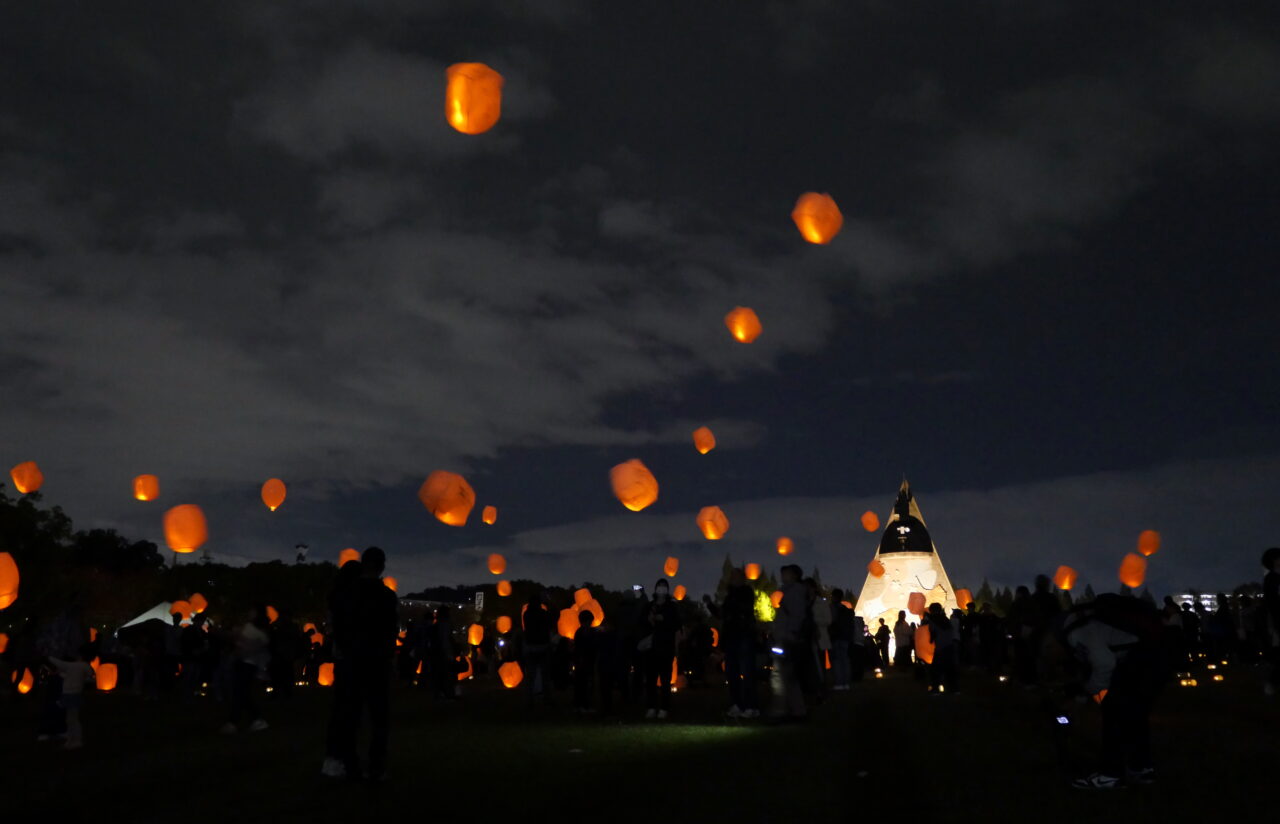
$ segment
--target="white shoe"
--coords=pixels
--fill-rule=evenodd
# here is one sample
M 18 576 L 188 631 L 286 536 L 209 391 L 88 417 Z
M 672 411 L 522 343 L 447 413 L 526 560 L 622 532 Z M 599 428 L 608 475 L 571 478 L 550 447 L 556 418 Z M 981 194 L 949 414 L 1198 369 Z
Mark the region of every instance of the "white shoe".
M 326 757 L 322 765 L 321 774 L 326 777 L 333 778 L 345 778 L 346 774 L 345 765 L 339 758 Z
M 231 722 L 226 722 L 221 726 L 220 731 L 223 734 L 234 734 L 238 731 L 236 725 Z
M 252 732 L 262 731 L 268 729 L 268 723 L 263 719 L 255 719 L 250 725 L 248 729 Z
M 659 710 L 657 713 L 658 720 L 665 720 L 668 716 L 668 712 L 665 710 Z
M 646 720 L 654 720 L 657 716 L 657 709 L 651 708 L 646 711 L 645 716 L 644 716 Z
M 726 716 L 733 719 L 737 719 L 743 717 L 743 711 L 735 704 L 730 707 L 726 712 Z

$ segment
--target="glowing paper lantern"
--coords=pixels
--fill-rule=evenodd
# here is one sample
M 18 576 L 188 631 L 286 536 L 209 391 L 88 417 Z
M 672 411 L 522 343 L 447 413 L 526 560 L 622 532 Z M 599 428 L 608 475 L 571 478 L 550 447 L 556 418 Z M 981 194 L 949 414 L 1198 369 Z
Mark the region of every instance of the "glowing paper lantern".
M 339 568 L 340 568 L 350 561 L 360 562 L 360 552 L 352 548 L 346 548 L 341 551 L 339 556 L 338 563 Z
M 151 501 L 158 497 L 159 493 L 159 482 L 157 476 L 149 474 L 137 475 L 133 480 L 133 489 L 135 499 L 141 501 Z
M 781 556 L 789 556 L 794 550 L 794 545 L 792 540 L 788 537 L 783 536 L 777 539 L 776 545 L 777 553 Z
M 710 628 L 712 636 L 712 647 L 718 647 L 719 639 L 719 631 L 714 627 Z
M 579 610 L 576 605 L 561 610 L 557 624 L 557 631 L 563 637 L 572 640 L 580 626 L 580 620 L 578 616 Z
M 117 686 L 118 678 L 118 666 L 114 663 L 102 663 L 96 669 L 96 683 L 97 689 L 103 692 L 108 692 L 113 690 Z
M 325 638 L 323 634 L 318 632 L 314 632 L 309 636 L 310 640 L 310 645 L 318 647 L 323 647 Z
M 925 609 L 925 595 L 920 592 L 910 592 L 908 599 L 908 611 L 917 616 L 923 616 Z
M 9 639 L 8 634 L 0 632 L 0 654 L 3 654 L 7 648 L 7 646 Z
M 497 507 L 490 505 L 489 506 L 485 506 L 482 512 L 482 522 L 488 525 L 492 525 L 496 523 L 497 517 Z
M 775 610 L 780 608 L 784 594 L 781 590 L 776 590 L 770 595 L 769 599 L 772 606 Z
M 198 506 L 191 504 L 182 504 L 169 509 L 165 514 L 163 520 L 163 529 L 167 543 L 170 549 L 177 553 L 190 553 L 200 548 L 208 538 L 207 525 L 203 511 Z
M 464 661 L 466 665 L 465 670 L 459 672 L 457 676 L 457 681 L 463 681 L 472 677 L 473 673 L 473 667 L 470 655 L 458 657 L 456 660 L 461 662 Z
M 487 65 L 480 63 L 458 63 L 447 67 L 447 79 L 445 109 L 446 119 L 454 129 L 464 134 L 475 135 L 486 132 L 497 123 L 501 115 L 502 90 L 504 82 L 502 75 Z
M 334 681 L 334 664 L 331 662 L 325 662 L 320 664 L 317 673 L 317 684 L 321 686 L 331 686 Z
M 504 687 L 509 688 L 515 688 L 521 683 L 523 676 L 522 670 L 517 662 L 511 661 L 500 666 L 498 670 L 499 676 Z
M 757 315 L 751 308 L 738 306 L 729 312 L 724 319 L 725 324 L 735 339 L 743 343 L 752 343 L 762 332 L 762 325 Z
M 498 582 L 496 589 L 497 593 L 500 597 L 506 597 L 510 595 L 512 591 L 511 583 L 505 580 L 502 580 Z
M 467 637 L 468 644 L 472 646 L 478 646 L 483 642 L 484 634 L 484 627 L 476 622 L 468 626 Z
M 1145 579 L 1147 563 L 1144 557 L 1135 553 L 1127 553 L 1120 566 L 1118 575 L 1121 582 L 1132 589 L 1141 587 Z
M 596 599 L 593 598 L 582 604 L 579 608 L 579 613 L 586 612 L 592 614 L 592 627 L 598 627 L 603 623 L 604 617 L 604 613 L 603 608 Z
M 705 538 L 709 540 L 720 540 L 729 529 L 729 521 L 722 510 L 717 506 L 703 507 L 697 516 L 696 521 Z
M 675 557 L 670 556 L 665 559 L 663 570 L 666 577 L 674 577 L 678 574 L 679 566 L 679 559 Z
M 501 634 L 505 634 L 511 631 L 512 627 L 512 619 L 506 615 L 498 617 L 496 624 L 497 631 Z
M 834 199 L 825 193 L 808 192 L 800 196 L 792 212 L 793 221 L 806 241 L 821 245 L 829 243 L 842 229 L 843 217 Z
M 885 568 L 883 564 L 878 558 L 874 558 L 868 565 L 867 568 L 870 575 L 876 578 L 882 577 L 885 573 Z
M 678 601 L 682 601 L 686 597 L 687 591 L 685 585 L 677 585 L 673 591 L 673 598 Z
M 880 527 L 880 522 L 878 516 L 873 512 L 869 510 L 864 512 L 860 519 L 861 524 L 864 529 L 869 532 L 876 532 Z
M 475 503 L 475 492 L 465 478 L 458 474 L 440 470 L 431 473 L 420 488 L 418 496 L 425 508 L 429 511 L 441 522 L 451 526 L 464 526 Z
M 311 622 L 306 622 L 302 628 L 302 632 L 305 634 L 309 632 L 319 631 L 315 624 Z
M 969 605 L 974 600 L 971 593 L 968 589 L 962 588 L 955 591 L 955 596 L 958 608 L 962 611 L 966 611 Z
M 34 677 L 30 669 L 28 668 L 23 670 L 23 674 L 17 685 L 18 692 L 21 694 L 26 694 L 30 692 L 34 685 Z M 16 679 L 16 671 L 14 676 Z
M 13 557 L 7 552 L 0 552 L 0 610 L 6 609 L 16 601 L 19 595 L 20 575 L 18 567 Z
M 394 592 L 398 592 L 398 582 L 396 578 L 392 576 L 384 576 L 382 580 L 383 583 L 386 587 Z
M 580 588 L 574 592 L 574 600 L 575 606 L 581 608 L 583 605 L 592 600 L 592 596 L 588 588 Z
M 487 566 L 490 573 L 496 575 L 502 575 L 506 568 L 506 561 L 503 555 L 496 553 L 488 555 Z
M 201 593 L 197 592 L 192 594 L 188 600 L 191 606 L 192 610 L 195 614 L 203 613 L 207 609 L 208 605 L 207 599 Z
M 275 623 L 279 617 L 279 612 L 273 605 L 267 605 L 265 608 L 266 615 L 268 619 L 269 623 Z
M 700 454 L 706 454 L 715 448 L 716 444 L 716 440 L 712 430 L 705 426 L 695 429 L 692 436 L 695 447 Z
M 614 494 L 627 509 L 634 511 L 641 511 L 657 500 L 659 489 L 657 480 L 644 464 L 638 459 L 632 459 L 611 468 L 610 479 Z
M 171 603 L 170 611 L 170 615 L 179 615 L 183 623 L 189 622 L 194 612 L 192 605 L 187 600 L 177 600 Z
M 263 502 L 269 510 L 274 511 L 284 502 L 286 495 L 286 488 L 284 482 L 277 478 L 271 478 L 264 483 L 261 489 L 261 498 Z
M 16 490 L 20 493 L 25 494 L 35 492 L 43 485 L 44 476 L 35 461 L 27 461 L 15 465 L 10 472 L 11 479 Z
M 1160 549 L 1161 543 L 1161 537 L 1159 532 L 1154 530 L 1146 530 L 1140 533 L 1138 541 L 1138 551 L 1141 555 L 1149 557 L 1154 554 Z
M 917 659 L 927 664 L 932 664 L 935 651 L 935 646 L 931 638 L 928 626 L 922 624 L 916 628 L 914 635 L 914 649 Z
M 1056 587 L 1062 590 L 1067 591 L 1071 590 L 1078 579 L 1078 572 L 1073 568 L 1062 564 L 1055 572 L 1053 580 Z
M 756 563 L 747 563 L 744 568 L 745 577 L 749 580 L 755 581 L 760 577 L 762 570 L 760 564 Z

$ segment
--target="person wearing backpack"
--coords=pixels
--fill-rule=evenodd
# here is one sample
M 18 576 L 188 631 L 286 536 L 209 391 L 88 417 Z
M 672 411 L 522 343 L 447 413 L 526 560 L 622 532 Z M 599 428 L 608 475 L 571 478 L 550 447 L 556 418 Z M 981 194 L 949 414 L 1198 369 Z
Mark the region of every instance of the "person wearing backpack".
M 1151 784 L 1157 779 L 1151 752 L 1149 717 L 1158 693 L 1171 672 L 1171 657 L 1160 614 L 1154 607 L 1132 596 L 1105 594 L 1068 612 L 1062 625 L 1061 638 L 1064 644 L 1087 669 L 1083 692 L 1101 706 L 1103 731 L 1102 760 L 1098 770 L 1071 783 L 1076 789 L 1111 790 L 1130 784 Z

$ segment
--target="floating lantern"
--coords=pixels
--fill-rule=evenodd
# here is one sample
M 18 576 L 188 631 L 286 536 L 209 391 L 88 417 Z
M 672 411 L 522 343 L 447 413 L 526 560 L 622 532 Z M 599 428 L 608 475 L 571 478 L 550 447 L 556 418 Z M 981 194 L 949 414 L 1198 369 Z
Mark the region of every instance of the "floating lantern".
M 197 592 L 192 594 L 188 600 L 191 606 L 192 611 L 196 614 L 202 613 L 207 609 L 208 605 L 207 599 L 201 593 Z
M 163 520 L 163 529 L 168 547 L 175 552 L 183 554 L 193 552 L 201 547 L 208 538 L 207 525 L 204 514 L 200 507 L 192 504 L 182 504 L 169 509 L 165 514 Z
M 492 525 L 496 523 L 497 517 L 497 507 L 490 505 L 489 506 L 485 506 L 482 512 L 482 522 L 487 525 Z
M 18 693 L 22 694 L 26 694 L 30 692 L 34 685 L 34 676 L 29 668 L 24 668 L 22 677 L 17 684 Z M 16 671 L 13 676 L 16 678 Z
M 0 610 L 6 609 L 16 601 L 19 595 L 20 581 L 19 569 L 14 558 L 7 552 L 0 552 Z
M 1140 533 L 1138 540 L 1138 551 L 1141 555 L 1149 557 L 1154 554 L 1160 549 L 1161 543 L 1161 536 L 1159 532 L 1154 530 L 1146 530 Z
M 1125 586 L 1134 589 L 1141 587 L 1144 581 L 1147 564 L 1145 558 L 1135 553 L 1128 553 L 1123 559 L 1119 569 L 1118 577 Z
M 133 480 L 133 493 L 136 500 L 141 501 L 151 501 L 157 498 L 159 494 L 159 482 L 157 476 L 149 474 L 137 475 Z
M 760 564 L 752 562 L 754 563 L 747 563 L 744 568 L 745 577 L 749 580 L 753 581 L 758 579 L 760 577 L 762 570 Z
M 523 676 L 522 670 L 517 662 L 511 661 L 500 666 L 498 670 L 499 676 L 504 687 L 509 688 L 515 688 L 521 683 Z
M 715 448 L 716 444 L 716 440 L 712 430 L 705 426 L 695 429 L 692 435 L 695 447 L 700 454 L 706 454 Z
M 324 643 L 324 635 L 318 631 L 313 633 L 309 636 L 310 640 L 310 645 L 318 647 L 322 647 Z
M 185 600 L 177 600 L 171 603 L 170 611 L 170 615 L 178 615 L 183 623 L 189 622 L 194 612 L 191 604 Z
M 1070 591 L 1074 586 L 1078 578 L 1078 572 L 1073 568 L 1062 564 L 1055 572 L 1053 581 L 1055 586 L 1064 591 Z
M 923 616 L 925 609 L 925 595 L 920 592 L 910 592 L 908 599 L 908 611 L 917 616 Z
M 860 521 L 863 528 L 869 532 L 876 532 L 880 527 L 880 522 L 878 516 L 873 512 L 869 510 L 862 514 Z
M 784 594 L 781 590 L 775 590 L 769 597 L 770 603 L 775 610 L 780 608 Z
M 843 217 L 834 199 L 826 193 L 809 192 L 800 196 L 792 212 L 793 221 L 804 239 L 813 244 L 824 245 L 830 242 L 841 230 L 843 223 Z
M 512 620 L 509 616 L 499 616 L 496 622 L 496 628 L 499 634 L 505 634 L 511 631 L 512 627 Z
M 583 605 L 592 600 L 592 596 L 588 588 L 580 588 L 574 592 L 574 600 L 575 606 L 581 608 Z
M 102 663 L 96 669 L 96 685 L 98 690 L 104 692 L 110 692 L 116 688 L 118 680 L 118 666 L 114 663 Z
M 789 556 L 794 550 L 794 544 L 791 538 L 783 536 L 777 539 L 776 544 L 777 553 L 781 556 Z
M 872 577 L 879 578 L 885 574 L 885 568 L 883 564 L 878 558 L 874 558 L 869 563 L 867 567 L 868 572 Z
M 269 623 L 275 623 L 279 617 L 279 612 L 273 605 L 267 605 L 265 608 L 266 615 Z
M 286 488 L 284 482 L 277 478 L 271 478 L 264 483 L 261 489 L 261 498 L 263 502 L 269 510 L 274 512 L 284 501 L 286 497 Z
M 467 637 L 468 644 L 472 646 L 478 646 L 483 642 L 484 634 L 484 627 L 476 622 L 468 626 Z
M 320 664 L 317 674 L 317 684 L 321 686 L 331 686 L 334 681 L 334 664 L 331 662 L 325 662 Z
M 686 597 L 687 591 L 685 585 L 677 585 L 673 591 L 673 598 L 678 601 L 682 601 Z
M 502 580 L 498 582 L 496 589 L 497 593 L 500 597 L 506 597 L 510 595 L 512 591 L 512 587 L 509 581 Z
M 667 578 L 674 577 L 678 574 L 679 566 L 679 559 L 675 557 L 670 556 L 665 559 L 663 570 Z
M 447 122 L 456 130 L 464 134 L 473 135 L 484 133 L 493 127 L 500 119 L 502 94 L 504 80 L 501 74 L 483 63 L 457 63 L 448 67 L 446 73 L 447 79 L 445 109 Z
M 382 579 L 382 583 L 390 590 L 398 593 L 398 580 L 392 576 L 384 576 Z
M 719 631 L 715 627 L 711 627 L 712 643 L 712 647 L 718 647 L 719 641 Z
M 27 461 L 15 465 L 10 472 L 10 476 L 15 488 L 19 493 L 26 494 L 38 491 L 43 484 L 44 476 L 35 461 Z
M 418 496 L 424 507 L 429 511 L 441 522 L 451 526 L 464 526 L 475 503 L 475 492 L 463 476 L 447 471 L 438 470 L 431 473 L 419 489 Z
M 757 315 L 751 308 L 739 306 L 729 312 L 724 319 L 725 324 L 735 339 L 743 343 L 752 343 L 762 332 L 762 326 Z
M 914 649 L 917 659 L 926 664 L 931 664 L 934 658 L 935 646 L 931 638 L 929 630 L 927 625 L 921 624 L 915 629 L 914 636 Z
M 572 640 L 580 627 L 579 610 L 576 605 L 561 610 L 559 616 L 557 623 L 557 631 L 563 637 Z
M 493 553 L 488 556 L 487 562 L 487 566 L 490 573 L 496 575 L 502 575 L 506 568 L 506 561 L 503 555 L 497 553 Z
M 729 529 L 729 521 L 722 510 L 717 506 L 703 507 L 697 516 L 696 521 L 705 538 L 709 540 L 720 540 Z
M 596 599 L 593 598 L 580 605 L 579 612 L 586 612 L 592 614 L 592 627 L 598 627 L 603 623 L 604 617 L 604 613 L 603 608 Z
M 644 464 L 638 459 L 632 459 L 611 468 L 610 479 L 614 494 L 627 509 L 634 511 L 641 511 L 657 500 L 659 488 L 657 480 Z
M 963 612 L 967 610 L 969 604 L 973 602 L 973 598 L 971 593 L 968 589 L 963 588 L 955 590 L 955 596 L 958 608 Z
M 338 564 L 339 568 L 343 567 L 347 563 L 351 561 L 360 562 L 360 552 L 352 548 L 347 548 L 342 550 L 339 556 Z

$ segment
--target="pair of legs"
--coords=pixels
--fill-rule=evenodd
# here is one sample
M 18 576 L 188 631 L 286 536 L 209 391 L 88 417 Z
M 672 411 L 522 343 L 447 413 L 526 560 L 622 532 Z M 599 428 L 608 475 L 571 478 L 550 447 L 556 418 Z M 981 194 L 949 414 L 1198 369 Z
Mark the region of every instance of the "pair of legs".
M 751 638 L 725 640 L 725 675 L 729 689 L 731 704 L 744 711 L 758 708 L 756 687 L 755 646 Z
M 849 652 L 850 643 L 846 640 L 834 640 L 830 652 L 830 657 L 834 681 L 834 685 L 839 688 L 849 687 L 851 671 Z
M 361 717 L 367 707 L 370 721 L 370 739 L 368 755 L 369 774 L 375 778 L 385 773 L 389 735 L 389 698 L 391 671 L 391 661 L 376 659 L 365 660 L 355 659 L 335 663 L 335 704 L 330 729 L 330 748 L 332 756 L 344 761 L 347 777 L 357 777 L 362 773 L 358 755 L 357 740 Z

